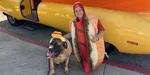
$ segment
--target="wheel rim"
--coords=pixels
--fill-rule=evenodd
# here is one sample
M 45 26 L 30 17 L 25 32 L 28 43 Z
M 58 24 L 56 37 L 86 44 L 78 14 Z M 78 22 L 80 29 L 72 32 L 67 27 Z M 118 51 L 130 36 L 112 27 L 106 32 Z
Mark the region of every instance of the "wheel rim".
M 15 24 L 15 18 L 11 17 L 13 16 L 8 16 L 9 21 L 13 24 Z

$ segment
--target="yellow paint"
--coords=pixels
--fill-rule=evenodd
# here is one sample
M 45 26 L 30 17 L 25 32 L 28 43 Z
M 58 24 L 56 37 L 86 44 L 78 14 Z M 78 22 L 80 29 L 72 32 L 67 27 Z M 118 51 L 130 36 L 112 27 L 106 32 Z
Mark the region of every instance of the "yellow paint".
M 93 14 L 97 16 L 100 20 L 105 29 L 105 33 L 104 37 L 105 41 L 106 41 L 116 46 L 119 51 L 125 53 L 142 54 L 150 54 L 150 39 L 149 41 L 150 36 L 150 32 L 149 27 L 150 29 L 150 23 L 138 16 L 134 13 L 119 11 L 106 9 L 98 8 L 85 7 L 86 9 L 87 14 L 89 15 Z M 73 14 L 73 10 L 71 5 L 67 5 L 50 3 L 41 3 L 38 9 L 40 22 L 47 25 L 60 29 L 64 30 L 69 32 L 69 27 L 68 25 L 70 20 L 74 17 Z M 131 41 L 138 42 L 138 45 L 134 45 L 127 43 L 127 41 Z M 66 16 L 67 15 L 69 16 Z
M 0 11 L 1 11 L 13 16 L 14 17 L 16 17 L 18 19 L 22 19 L 23 18 L 20 11 L 20 4 L 21 0 L 0 0 Z M 18 12 L 18 10 L 19 10 L 19 11 Z
M 98 8 L 90 7 L 85 7 L 86 11 L 88 15 L 96 15 L 100 20 L 105 29 L 104 40 L 116 46 L 119 51 L 124 53 L 141 54 L 150 54 L 150 31 L 150 18 L 148 18 L 150 15 L 145 16 L 138 13 L 131 12 L 127 12 L 114 10 Z M 73 10 L 71 5 L 58 4 L 45 2 L 41 2 L 39 6 L 38 7 L 38 12 L 39 22 L 37 23 L 42 23 L 42 24 L 57 28 L 65 31 L 69 32 L 69 24 L 70 20 L 74 18 Z M 0 10 L 5 12 L 19 19 L 26 19 L 22 17 L 20 12 L 15 10 L 19 10 L 20 5 L 18 0 L 15 2 L 16 1 L 6 0 L 0 0 Z M 139 45 L 134 45 L 126 42 L 129 41 L 137 42 L 138 44 Z M 6 2 L 10 4 L 7 5 L 5 4 Z M 17 7 L 18 5 L 18 9 Z
M 31 6 L 30 5 L 31 1 L 29 0 L 23 0 L 22 4 L 20 4 L 26 7 L 24 8 L 26 9 L 22 10 L 23 15 L 26 16 L 30 15 L 31 13 Z
M 33 0 L 31 0 L 31 8 L 33 9 L 34 8 L 34 4 Z
M 65 31 L 69 31 L 69 26 L 68 25 L 69 21 L 73 18 L 72 7 L 68 5 L 62 5 L 50 3 L 41 3 L 38 8 L 38 15 L 40 16 L 38 16 L 41 23 L 51 26 L 56 28 L 61 29 Z

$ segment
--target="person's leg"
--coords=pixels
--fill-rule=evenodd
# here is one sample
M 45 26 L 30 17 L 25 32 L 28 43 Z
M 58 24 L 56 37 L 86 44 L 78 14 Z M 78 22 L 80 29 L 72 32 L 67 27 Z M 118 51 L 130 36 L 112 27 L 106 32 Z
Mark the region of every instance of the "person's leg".
M 84 45 L 80 45 L 79 48 L 80 53 L 79 51 L 80 55 L 82 62 L 81 60 L 82 66 L 83 68 L 86 73 L 90 73 L 91 67 L 90 69 L 90 65 L 89 62 L 90 64 L 88 53 L 87 55 L 87 50 L 85 46 Z

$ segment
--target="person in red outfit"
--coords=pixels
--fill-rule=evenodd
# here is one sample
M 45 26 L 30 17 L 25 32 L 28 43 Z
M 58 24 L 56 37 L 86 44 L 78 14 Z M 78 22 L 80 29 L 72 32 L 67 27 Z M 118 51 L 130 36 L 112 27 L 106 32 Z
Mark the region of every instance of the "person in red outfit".
M 98 42 L 101 37 L 102 37 L 104 33 L 104 28 L 100 22 L 97 18 L 93 16 L 94 17 L 88 17 L 85 12 L 83 5 L 79 2 L 78 2 L 74 4 L 73 8 L 75 16 L 75 19 L 72 20 L 70 24 L 70 29 L 71 33 L 69 33 L 63 36 L 66 38 L 68 38 L 72 37 L 73 46 L 74 48 L 74 52 L 81 63 L 83 68 L 86 73 L 90 73 L 92 70 L 93 66 L 92 62 L 94 62 L 95 63 L 94 65 L 96 65 L 96 63 L 101 63 L 100 62 L 104 59 L 99 60 L 101 61 L 93 61 L 89 59 L 94 56 L 91 56 L 91 49 L 92 51 L 97 50 L 98 52 L 98 49 L 93 48 L 95 47 L 99 48 L 98 47 L 96 43 L 100 43 Z M 104 54 L 104 50 L 101 50 L 102 54 L 101 52 L 101 57 L 103 58 Z M 94 59 L 99 57 L 98 56 L 94 58 Z

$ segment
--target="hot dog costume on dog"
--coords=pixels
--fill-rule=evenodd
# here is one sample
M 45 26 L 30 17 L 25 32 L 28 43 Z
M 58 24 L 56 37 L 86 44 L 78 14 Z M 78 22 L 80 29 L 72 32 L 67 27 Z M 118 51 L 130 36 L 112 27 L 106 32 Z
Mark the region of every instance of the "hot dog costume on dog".
M 53 59 L 54 63 L 59 64 L 63 62 L 71 55 L 72 51 L 71 45 L 69 41 L 63 37 L 61 32 L 55 31 L 52 33 L 52 40 L 51 38 L 50 43 L 53 39 L 54 38 L 60 39 L 62 42 L 66 42 L 67 44 L 68 45 L 66 49 L 63 50 L 65 51 L 58 56 L 59 57 L 54 57 Z M 51 54 L 52 55 L 48 50 L 47 54 L 48 58 L 51 58 Z
M 104 31 L 104 29 L 100 23 L 100 22 L 97 18 L 93 16 L 89 17 L 86 16 L 83 6 L 79 3 L 76 3 L 74 6 L 74 12 L 76 7 L 81 7 L 83 11 L 83 16 L 82 20 L 78 21 L 77 18 L 71 21 L 70 23 L 70 27 L 72 39 L 74 53 L 76 57 L 81 63 L 83 68 L 86 73 L 89 73 L 95 69 L 96 69 L 96 67 L 100 65 L 102 62 L 104 58 L 104 56 L 105 50 L 103 37 L 99 38 L 99 39 L 96 43 L 92 43 L 91 41 L 92 37 L 91 35 L 97 35 L 99 31 Z

